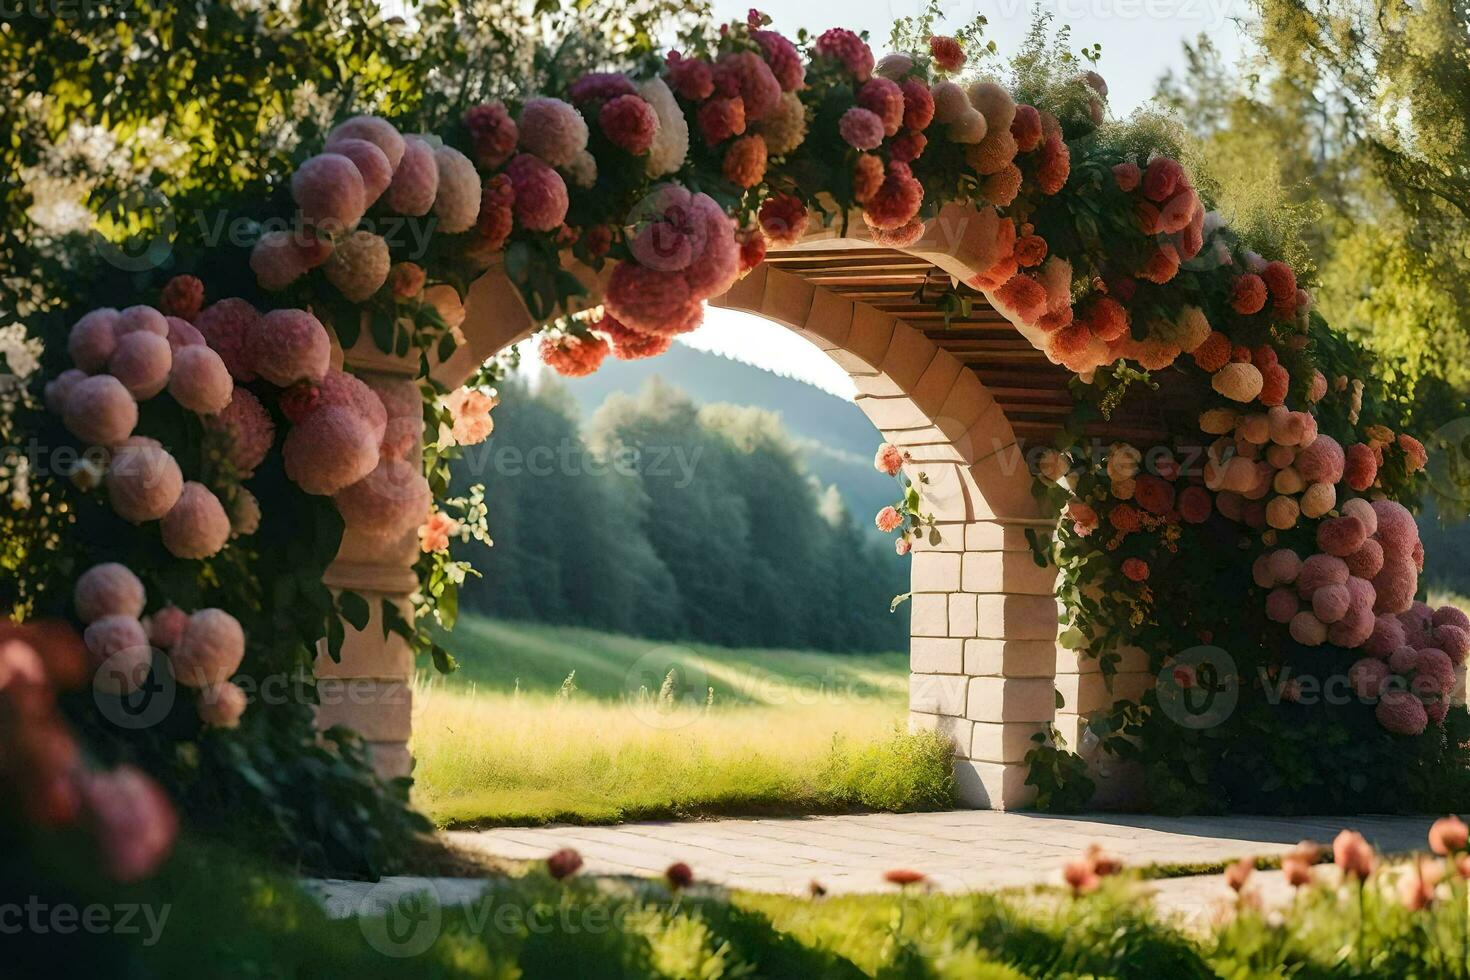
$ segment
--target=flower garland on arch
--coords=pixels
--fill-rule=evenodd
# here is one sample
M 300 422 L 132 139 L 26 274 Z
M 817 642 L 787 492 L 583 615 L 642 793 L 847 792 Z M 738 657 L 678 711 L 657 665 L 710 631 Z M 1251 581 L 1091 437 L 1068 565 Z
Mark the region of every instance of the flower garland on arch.
M 1120 443 L 1095 460 L 1075 459 L 1065 444 L 1041 461 L 1038 491 L 1066 513 L 1053 550 L 1071 623 L 1067 640 L 1105 663 L 1158 617 L 1155 586 L 1208 529 L 1248 559 L 1266 640 L 1362 652 L 1353 672 L 1387 730 L 1409 738 L 1444 720 L 1449 670 L 1465 658 L 1463 615 L 1413 604 L 1423 554 L 1401 505 L 1425 453 L 1412 437 L 1360 416 L 1379 399 L 1329 361 L 1349 362 L 1288 266 L 1253 255 L 1206 205 L 1188 172 L 1167 152 L 1120 150 L 1099 137 L 1108 87 L 1091 71 L 1065 81 L 1066 105 L 1027 105 L 993 79 L 966 79 L 963 47 L 949 37 L 926 38 L 926 49 L 877 57 L 863 38 L 839 27 L 793 43 L 754 11 L 746 21 L 691 33 L 665 59 L 577 77 L 557 93 L 475 106 L 442 135 L 405 134 L 385 119 L 360 114 L 338 124 L 289 179 L 288 228 L 263 232 L 248 257 L 262 302 L 223 296 L 203 305 L 207 284 L 181 277 L 164 285 L 158 306 L 89 312 L 72 330 L 74 370 L 53 381 L 47 400 L 80 442 L 109 449 L 108 501 L 127 520 L 158 520 L 175 557 L 198 561 L 251 531 L 250 472 L 274 451 L 301 492 L 331 498 L 347 526 L 392 538 L 416 532 L 426 555 L 444 556 L 451 533 L 476 533 L 433 505 L 447 496 L 446 453 L 407 458 L 427 426 L 456 433 L 435 443 L 446 449 L 488 426 L 463 425 L 434 383 L 370 386 L 332 362 L 366 330 L 382 352 L 419 352 L 425 370 L 455 351 L 468 283 L 498 261 L 539 320 L 556 321 L 539 340 L 542 359 L 565 375 L 590 374 L 607 357 L 653 357 L 702 321 L 702 304 L 818 221 L 845 224 L 856 213 L 878 245 L 911 247 L 943 206 L 968 206 L 983 249 L 967 285 L 981 291 L 1040 351 L 1078 376 L 1079 425 L 1137 393 L 1136 379 L 1170 378 L 1172 401 L 1203 408 L 1172 420 L 1164 455 Z M 134 434 L 136 404 L 163 392 L 200 417 L 230 464 L 188 483 L 162 450 Z M 421 564 L 427 609 L 464 573 L 442 556 Z M 572 315 L 586 291 L 567 260 L 607 274 L 601 308 Z M 433 231 L 423 254 L 381 232 L 387 220 L 421 221 Z M 1181 637 L 1149 635 L 1155 658 L 1171 657 Z M 165 475 L 140 490 L 122 472 L 130 467 Z M 1199 444 L 1198 467 L 1185 466 L 1188 447 Z

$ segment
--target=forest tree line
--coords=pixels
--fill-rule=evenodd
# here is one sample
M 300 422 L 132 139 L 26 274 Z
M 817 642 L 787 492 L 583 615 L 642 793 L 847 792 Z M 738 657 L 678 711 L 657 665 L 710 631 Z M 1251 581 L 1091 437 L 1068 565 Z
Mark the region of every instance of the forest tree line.
M 520 377 L 503 384 L 494 435 L 455 464 L 457 489 L 483 482 L 494 547 L 482 554 L 465 554 L 484 575 L 466 581 L 460 597 L 463 608 L 507 619 L 583 626 L 642 636 L 740 646 L 806 648 L 849 653 L 904 649 L 908 635 L 907 606 L 890 613 L 890 600 L 908 589 L 908 563 L 859 525 L 834 486 L 821 487 L 807 472 L 797 445 L 774 412 L 727 404 L 698 405 L 685 393 L 655 378 L 634 396 L 615 392 L 582 424 L 571 396 L 555 381 L 532 388 Z

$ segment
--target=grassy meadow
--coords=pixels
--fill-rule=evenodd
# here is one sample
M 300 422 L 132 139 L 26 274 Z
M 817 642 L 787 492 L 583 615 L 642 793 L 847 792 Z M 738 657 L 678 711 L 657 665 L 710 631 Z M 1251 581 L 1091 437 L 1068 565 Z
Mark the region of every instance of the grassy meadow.
M 948 744 L 937 736 L 906 732 L 907 657 L 900 653 L 851 657 L 805 651 L 732 649 L 644 640 L 581 629 L 507 623 L 466 616 L 447 640 L 461 667 L 450 676 L 421 672 L 414 695 L 415 803 L 440 824 L 454 826 L 554 822 L 606 823 L 632 819 L 679 818 L 723 814 L 794 814 L 864 809 L 908 810 L 946 807 L 953 800 Z

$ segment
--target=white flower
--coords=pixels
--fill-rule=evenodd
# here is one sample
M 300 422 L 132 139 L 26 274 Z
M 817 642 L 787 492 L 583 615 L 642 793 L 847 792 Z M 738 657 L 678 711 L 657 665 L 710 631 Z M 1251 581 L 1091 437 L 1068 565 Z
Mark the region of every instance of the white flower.
M 584 188 L 591 188 L 596 183 L 597 175 L 597 167 L 596 160 L 589 151 L 584 149 L 577 154 L 569 164 L 562 168 L 565 175 L 575 185 Z
M 675 172 L 682 166 L 689 149 L 689 135 L 688 124 L 672 92 L 661 78 L 656 77 L 639 84 L 639 93 L 653 108 L 659 124 L 647 161 L 647 174 L 655 178 Z

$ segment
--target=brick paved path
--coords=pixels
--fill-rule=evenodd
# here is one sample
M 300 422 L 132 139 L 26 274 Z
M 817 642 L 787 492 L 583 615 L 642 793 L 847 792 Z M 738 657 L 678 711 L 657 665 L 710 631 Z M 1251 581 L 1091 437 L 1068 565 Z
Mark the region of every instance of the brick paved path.
M 986 890 L 1060 882 L 1059 866 L 1094 841 L 1132 865 L 1212 862 L 1283 853 L 1304 837 L 1327 843 L 1346 825 L 1362 832 L 1381 850 L 1391 852 L 1423 848 L 1431 817 L 1278 818 L 1232 816 L 1184 818 L 1120 815 L 1062 816 L 972 810 L 922 814 L 883 814 L 774 819 L 735 819 L 674 823 L 638 823 L 604 827 L 505 828 L 448 833 L 454 843 L 507 859 L 536 861 L 562 846 L 575 847 L 583 856 L 588 874 L 659 876 L 672 861 L 686 861 L 702 881 L 749 890 L 800 893 L 815 879 L 832 893 L 885 890 L 882 872 L 899 867 L 925 872 L 941 890 Z M 1189 895 L 1186 905 L 1211 889 L 1203 883 L 1192 890 L 1180 884 L 1162 883 L 1161 893 Z

